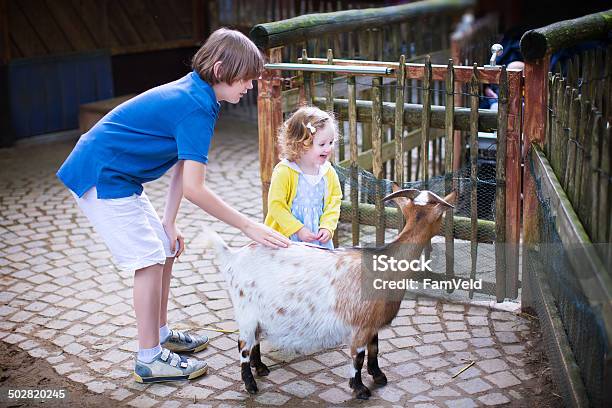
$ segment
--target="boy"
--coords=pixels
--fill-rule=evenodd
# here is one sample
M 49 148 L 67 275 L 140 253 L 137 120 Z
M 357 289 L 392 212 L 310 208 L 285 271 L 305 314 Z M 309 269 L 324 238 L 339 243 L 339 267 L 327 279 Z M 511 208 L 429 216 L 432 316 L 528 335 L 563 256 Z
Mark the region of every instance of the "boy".
M 290 243 L 285 237 L 260 223 L 256 223 L 227 205 L 205 185 L 206 164 L 208 160 L 208 151 L 219 109 L 219 101 L 237 102 L 252 86 L 252 80 L 258 78 L 263 69 L 263 59 L 257 47 L 245 36 L 239 32 L 222 28 L 213 33 L 195 55 L 192 62 L 193 71 L 179 80 L 154 88 L 118 106 L 81 137 L 74 149 L 56 174 L 71 191 L 80 207 L 108 246 L 119 269 L 134 270 L 134 304 L 138 333 L 139 350 L 135 364 L 134 376 L 138 382 L 149 382 L 191 379 L 204 375 L 208 367 L 205 362 L 180 356 L 174 352 L 198 352 L 207 346 L 209 338 L 169 329 L 167 325 L 167 305 L 173 262 L 184 250 L 184 239 L 176 227 L 176 216 L 183 196 L 213 216 L 239 229 L 252 240 L 274 248 L 285 247 Z M 174 166 L 162 222 L 143 191 L 142 184 L 159 178 Z

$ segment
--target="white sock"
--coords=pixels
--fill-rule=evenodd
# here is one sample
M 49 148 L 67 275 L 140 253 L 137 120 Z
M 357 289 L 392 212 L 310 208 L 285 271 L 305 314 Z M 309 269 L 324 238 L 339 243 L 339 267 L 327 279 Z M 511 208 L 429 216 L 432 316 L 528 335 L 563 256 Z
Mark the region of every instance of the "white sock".
M 155 360 L 156 357 L 161 353 L 162 349 L 160 345 L 158 344 L 157 346 L 152 348 L 146 349 L 139 349 L 138 354 L 138 360 L 145 363 L 150 363 Z
M 170 330 L 167 325 L 160 327 L 159 332 L 160 343 L 162 343 L 166 341 L 170 335 Z

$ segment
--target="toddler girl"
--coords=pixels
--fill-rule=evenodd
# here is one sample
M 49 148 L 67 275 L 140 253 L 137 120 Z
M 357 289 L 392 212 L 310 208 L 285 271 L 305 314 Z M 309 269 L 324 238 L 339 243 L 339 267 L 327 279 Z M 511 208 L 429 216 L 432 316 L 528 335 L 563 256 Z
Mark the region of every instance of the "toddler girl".
M 268 198 L 268 209 L 265 224 L 280 232 L 294 241 L 307 242 L 333 249 L 332 237 L 339 219 L 342 194 L 337 173 L 328 160 L 333 153 L 337 132 L 337 124 L 331 115 L 315 107 L 300 107 L 282 126 L 279 133 L 280 161 L 273 171 Z

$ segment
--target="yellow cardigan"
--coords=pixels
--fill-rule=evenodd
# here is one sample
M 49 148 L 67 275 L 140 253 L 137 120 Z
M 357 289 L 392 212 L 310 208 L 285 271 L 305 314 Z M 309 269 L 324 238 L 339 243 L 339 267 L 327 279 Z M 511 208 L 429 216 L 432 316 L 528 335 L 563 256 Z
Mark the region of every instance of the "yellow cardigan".
M 268 195 L 268 211 L 264 223 L 268 226 L 288 237 L 295 233 L 303 227 L 302 223 L 295 218 L 291 212 L 292 203 L 297 193 L 298 178 L 299 174 L 297 170 L 293 169 L 287 161 L 282 161 L 276 165 L 271 178 L 271 183 Z M 342 194 L 338 176 L 332 165 L 328 164 L 323 176 L 326 180 L 326 189 L 323 212 L 318 227 L 328 229 L 333 235 L 339 219 Z

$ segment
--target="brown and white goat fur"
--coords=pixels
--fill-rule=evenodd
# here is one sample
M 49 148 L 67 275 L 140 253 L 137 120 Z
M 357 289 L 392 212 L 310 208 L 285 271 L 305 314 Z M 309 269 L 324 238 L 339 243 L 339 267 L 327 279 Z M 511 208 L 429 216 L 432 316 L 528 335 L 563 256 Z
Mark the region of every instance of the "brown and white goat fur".
M 231 250 L 217 234 L 208 230 L 208 245 L 216 249 L 222 272 L 227 282 L 239 330 L 239 348 L 242 378 L 249 393 L 257 393 L 257 386 L 250 367 L 254 367 L 260 377 L 270 372 L 261 360 L 259 341 L 264 338 L 280 349 L 306 353 L 343 344 L 349 344 L 352 360 L 350 386 L 355 390 L 357 398 L 366 399 L 372 394 L 362 381 L 361 374 L 366 348 L 368 352 L 367 369 L 377 385 L 385 385 L 388 379 L 378 366 L 378 331 L 389 324 L 397 314 L 403 294 L 386 297 L 379 294 L 373 299 L 362 296 L 362 248 L 349 248 L 329 250 L 296 243 L 285 249 L 275 250 L 253 243 L 237 250 Z M 412 248 L 407 255 L 417 260 L 423 248 L 439 230 L 444 213 L 452 206 L 448 201 L 430 192 L 410 189 L 396 191 L 384 199 L 394 199 L 399 206 L 406 220 L 405 227 L 390 245 L 410 244 L 403 246 Z

